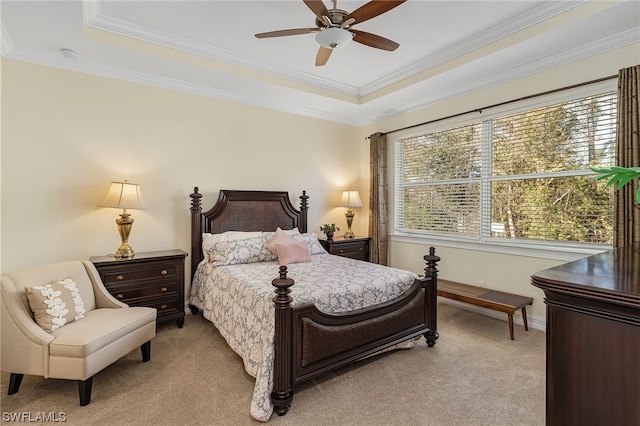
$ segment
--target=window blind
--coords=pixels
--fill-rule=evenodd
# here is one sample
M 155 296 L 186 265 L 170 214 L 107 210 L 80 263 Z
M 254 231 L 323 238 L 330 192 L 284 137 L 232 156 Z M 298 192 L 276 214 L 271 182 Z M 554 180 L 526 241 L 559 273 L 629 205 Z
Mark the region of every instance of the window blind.
M 593 179 L 589 166 L 606 167 L 614 164 L 616 120 L 616 94 L 610 92 L 486 119 L 469 124 L 398 140 L 396 148 L 396 226 L 400 231 L 446 235 L 459 238 L 486 239 L 492 238 L 599 243 L 611 243 L 613 194 L 612 189 Z

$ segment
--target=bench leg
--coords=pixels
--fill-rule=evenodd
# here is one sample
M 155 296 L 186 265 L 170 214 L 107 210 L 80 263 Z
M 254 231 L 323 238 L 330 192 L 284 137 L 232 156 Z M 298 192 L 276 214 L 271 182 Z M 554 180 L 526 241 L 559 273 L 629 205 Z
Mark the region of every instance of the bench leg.
M 521 311 L 522 311 L 523 320 L 524 326 L 526 331 L 528 331 L 527 315 L 526 311 L 526 307 L 523 307 Z
M 509 329 L 510 333 L 511 340 L 514 340 L 514 329 L 513 314 L 509 313 L 508 316 Z

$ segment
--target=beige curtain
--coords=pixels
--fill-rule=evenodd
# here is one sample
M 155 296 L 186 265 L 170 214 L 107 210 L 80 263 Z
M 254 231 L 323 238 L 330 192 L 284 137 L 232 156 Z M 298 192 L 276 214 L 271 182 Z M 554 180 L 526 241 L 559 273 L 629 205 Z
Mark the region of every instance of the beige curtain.
M 640 103 L 639 98 L 640 76 L 640 64 L 632 67 L 619 70 L 618 76 L 617 131 L 616 164 L 623 167 L 640 167 Z M 638 180 L 634 181 L 615 192 L 614 231 L 614 247 L 629 245 L 635 242 L 640 242 L 640 208 L 636 200 L 636 193 L 638 189 Z
M 383 265 L 388 265 L 388 197 L 387 174 L 387 136 L 378 132 L 369 137 L 370 141 L 370 208 L 369 235 L 371 236 L 370 251 L 370 262 L 377 263 Z

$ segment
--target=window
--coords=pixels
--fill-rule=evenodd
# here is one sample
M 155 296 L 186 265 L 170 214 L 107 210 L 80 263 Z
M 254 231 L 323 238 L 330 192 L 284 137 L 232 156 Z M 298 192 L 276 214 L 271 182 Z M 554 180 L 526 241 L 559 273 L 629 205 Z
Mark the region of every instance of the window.
M 608 167 L 615 163 L 616 93 L 610 92 L 521 111 L 496 115 L 460 125 L 398 139 L 396 145 L 395 229 L 405 233 L 419 233 L 473 241 L 506 240 L 612 244 L 613 189 L 594 179 L 589 166 Z

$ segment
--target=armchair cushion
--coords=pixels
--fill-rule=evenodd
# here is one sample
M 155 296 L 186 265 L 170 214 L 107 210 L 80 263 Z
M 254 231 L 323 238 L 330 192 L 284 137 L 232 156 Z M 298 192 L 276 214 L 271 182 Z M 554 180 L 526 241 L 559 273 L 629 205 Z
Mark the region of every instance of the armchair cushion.
M 69 278 L 53 283 L 26 288 L 29 305 L 32 313 L 37 324 L 47 332 L 52 332 L 73 321 L 83 318 L 86 311 L 81 297 L 75 282 Z
M 51 342 L 49 350 L 51 356 L 60 356 L 74 358 L 85 358 L 122 339 L 147 325 L 155 332 L 156 309 L 141 307 L 133 307 L 124 309 L 97 309 L 90 312 L 81 320 L 68 325 L 53 332 L 55 340 Z

